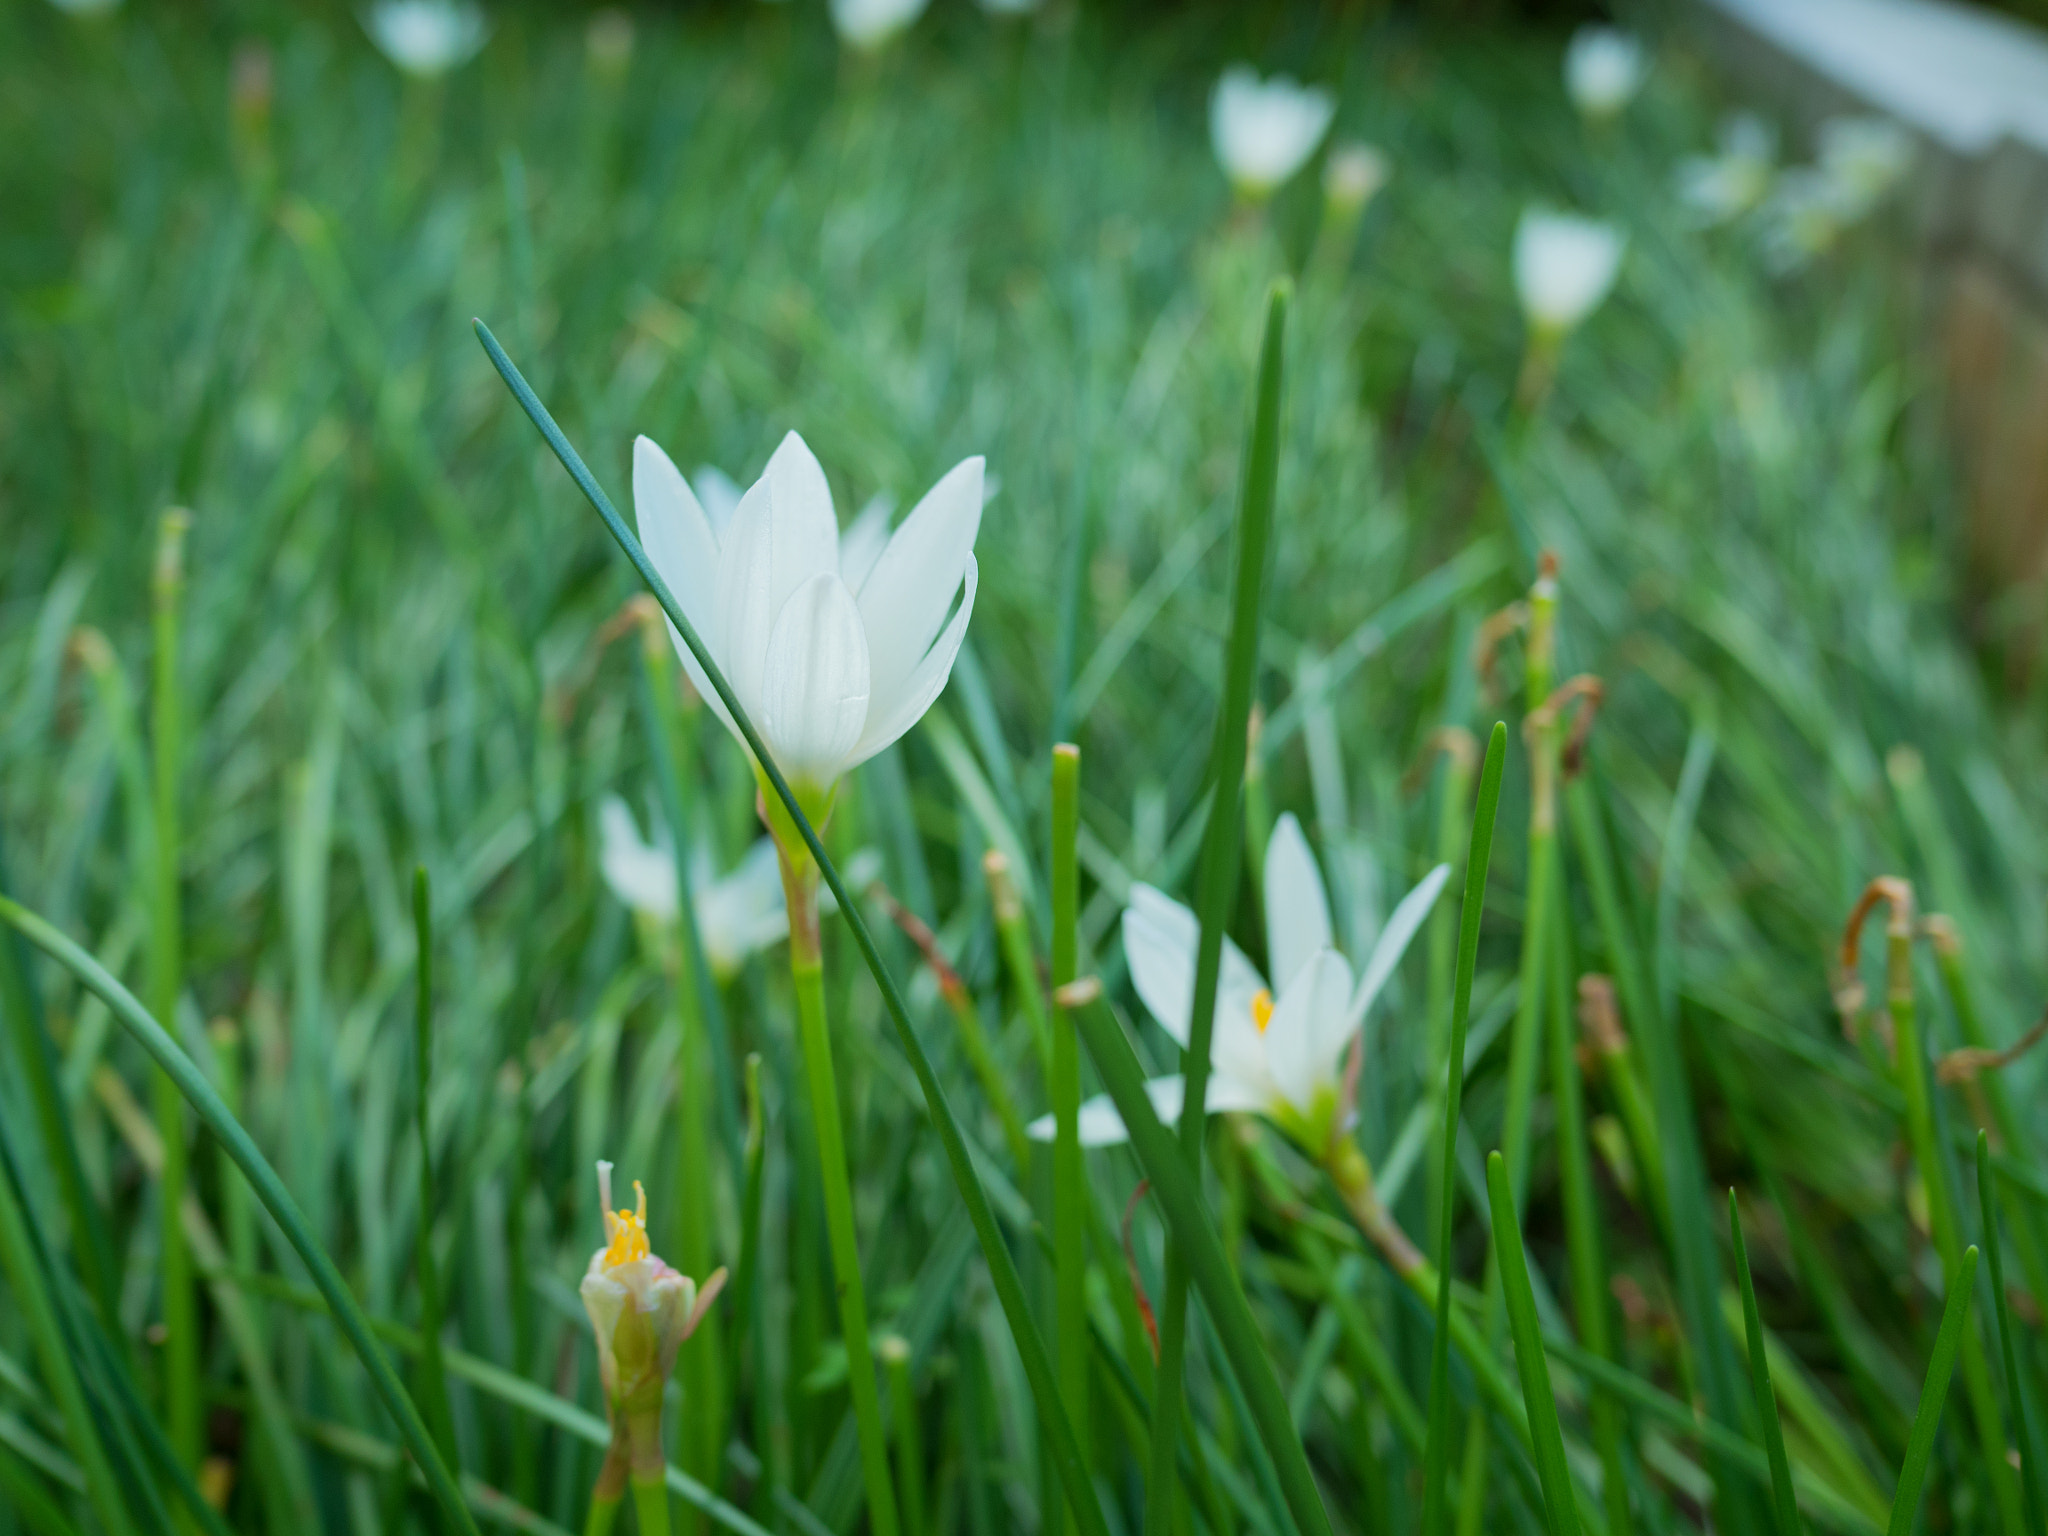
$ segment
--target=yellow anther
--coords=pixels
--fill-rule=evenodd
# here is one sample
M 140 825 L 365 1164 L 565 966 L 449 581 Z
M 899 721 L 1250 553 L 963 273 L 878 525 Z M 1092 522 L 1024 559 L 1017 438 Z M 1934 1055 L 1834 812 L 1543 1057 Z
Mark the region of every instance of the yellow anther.
M 635 1180 L 637 1210 L 621 1209 L 615 1213 L 606 1213 L 608 1243 L 605 1255 L 606 1268 L 616 1267 L 647 1258 L 651 1252 L 646 1232 L 646 1199 L 641 1183 Z
M 1251 1014 L 1257 1030 L 1263 1035 L 1270 1023 L 1274 1010 L 1274 1002 L 1270 991 L 1262 988 L 1255 993 L 1251 1001 Z

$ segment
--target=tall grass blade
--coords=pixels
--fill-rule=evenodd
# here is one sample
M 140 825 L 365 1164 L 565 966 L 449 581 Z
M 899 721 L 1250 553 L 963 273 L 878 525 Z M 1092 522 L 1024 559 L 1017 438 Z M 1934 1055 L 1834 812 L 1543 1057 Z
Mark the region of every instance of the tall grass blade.
M 5 897 L 0 897 L 0 917 L 61 965 L 108 1007 L 116 1019 L 165 1071 L 208 1128 L 220 1140 L 303 1261 L 363 1365 L 453 1528 L 473 1536 L 477 1531 L 465 1499 L 413 1403 L 373 1335 L 370 1321 L 330 1258 L 314 1238 L 299 1207 L 243 1126 L 229 1113 L 211 1084 L 143 1005 L 90 955 L 36 914 Z
M 1989 1154 L 1987 1131 L 1979 1129 L 1976 1145 L 1976 1165 L 1984 1249 L 1988 1258 L 1991 1287 L 2013 1421 L 2013 1440 L 2018 1449 L 2027 1528 L 2032 1533 L 2048 1532 L 2048 1498 L 2044 1498 L 2041 1471 L 2026 1409 L 2024 1380 L 2020 1371 L 2004 1277 L 1998 1203 Z
M 1236 897 L 1240 863 L 1239 806 L 1248 749 L 1248 727 L 1256 676 L 1264 571 L 1277 487 L 1287 290 L 1277 285 L 1268 298 L 1256 393 L 1244 459 L 1233 571 L 1232 615 L 1225 660 L 1224 687 L 1213 737 L 1208 777 L 1211 793 L 1196 887 L 1196 908 L 1200 925 L 1188 1043 L 1184 1055 L 1185 1096 L 1177 1132 L 1189 1177 L 1199 1180 L 1207 1118 L 1205 1106 L 1224 929 Z M 1168 1248 L 1160 1328 L 1145 1536 L 1169 1536 L 1177 1503 L 1175 1448 L 1182 1403 L 1189 1259 L 1176 1242 Z
M 441 1339 L 444 1299 L 433 1255 L 432 1236 L 436 1189 L 433 1166 L 430 1121 L 433 1045 L 433 942 L 430 880 L 424 865 L 414 868 L 413 899 L 416 942 L 415 1111 L 419 1154 L 420 1184 L 415 1246 L 416 1282 L 419 1290 L 421 1351 L 417 1379 L 421 1411 L 448 1466 L 458 1466 Z
M 1090 1349 L 1087 1325 L 1087 1234 L 1091 1197 L 1079 1134 L 1080 1078 L 1079 1045 L 1070 1011 L 1059 1004 L 1060 988 L 1074 980 L 1078 964 L 1079 880 L 1078 852 L 1080 750 L 1063 742 L 1052 753 L 1052 834 L 1050 872 L 1052 918 L 1051 977 L 1053 985 L 1051 1098 L 1055 1124 L 1052 1164 L 1056 1323 L 1062 1392 L 1073 1429 L 1084 1448 L 1090 1446 L 1088 1390 Z
M 1496 722 L 1487 742 L 1468 848 L 1445 1065 L 1444 1120 L 1439 1142 L 1443 1161 L 1437 1185 L 1441 1202 L 1435 1216 L 1436 1230 L 1443 1235 L 1437 1258 L 1438 1291 L 1431 1357 L 1427 1443 L 1424 1452 L 1424 1536 L 1443 1536 L 1448 1518 L 1448 1483 L 1451 1404 L 1450 1352 L 1453 1299 L 1450 1243 L 1455 1213 L 1457 1178 L 1457 1137 L 1461 1114 L 1465 1044 L 1490 857 L 1499 802 L 1507 735 L 1505 722 Z
M 1887 1528 L 1887 1536 L 1911 1536 L 1930 1461 L 1945 1399 L 1967 1321 L 1978 1261 L 1978 1249 L 1973 1245 L 1964 1252 L 1955 1285 L 1951 1286 L 1915 1414 Z
M 472 322 L 480 341 L 506 385 L 594 509 L 699 662 L 816 863 L 883 998 L 897 1037 L 912 1065 L 955 1183 L 967 1208 L 1038 1409 L 1055 1439 L 1055 1457 L 1070 1510 L 1087 1536 L 1109 1536 L 1077 1443 L 1058 1399 L 1057 1378 L 1042 1335 L 1031 1315 L 1021 1280 L 958 1123 L 922 1043 L 910 1021 L 907 1006 L 861 914 L 858 903 L 755 728 L 679 603 L 576 451 L 481 319 Z
M 1550 1536 L 1576 1536 L 1580 1529 L 1575 1501 L 1538 1321 L 1510 1181 L 1501 1152 L 1492 1151 L 1487 1159 L 1487 1177 L 1495 1244 L 1499 1261 L 1503 1293 L 1533 1444 Z
M 1778 1536 L 1800 1536 L 1801 1529 L 1775 1394 L 1772 1386 L 1764 1333 L 1750 1269 L 1735 1190 L 1729 1190 L 1729 1218 L 1733 1259 L 1741 1291 L 1746 1341 L 1758 1418 L 1762 1429 L 1770 1470 L 1775 1522 Z

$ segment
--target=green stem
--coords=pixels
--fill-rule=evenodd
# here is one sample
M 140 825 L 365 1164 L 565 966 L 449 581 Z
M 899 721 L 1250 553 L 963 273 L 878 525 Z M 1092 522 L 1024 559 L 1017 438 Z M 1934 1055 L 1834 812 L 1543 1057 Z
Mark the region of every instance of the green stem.
M 734 1335 L 748 1351 L 753 1377 L 753 1437 L 760 1468 L 752 1502 L 757 1515 L 771 1508 L 775 1489 L 783 1482 L 780 1441 L 774 1421 L 765 1318 L 765 1280 L 761 1260 L 765 1157 L 765 1126 L 760 1086 L 761 1056 L 750 1053 L 743 1068 L 747 1116 L 741 1220 L 741 1248 L 734 1279 L 735 1310 Z M 735 1416 L 740 1373 L 735 1371 L 728 1385 L 727 1417 Z
M 983 859 L 984 874 L 990 889 L 992 910 L 1000 947 L 1020 1009 L 1027 1020 L 1043 1077 L 1050 1085 L 1054 1071 L 1051 1027 L 1041 987 L 1027 913 L 1006 855 L 992 848 Z
M 790 928 L 791 971 L 798 1005 L 800 1038 L 819 1159 L 831 1257 L 873 1536 L 897 1536 L 898 1523 L 874 1364 L 825 1000 L 819 927 L 817 867 L 801 844 L 793 846 L 771 819 L 780 852 Z
M 1729 1215 L 1732 1253 L 1741 1293 L 1745 1335 L 1758 1420 L 1762 1427 L 1771 1478 L 1774 1517 L 1778 1536 L 1802 1536 L 1793 1486 L 1768 1360 L 1768 1352 L 1741 1225 L 1736 1193 L 1729 1189 Z
M 664 1476 L 660 1472 L 648 1477 L 635 1473 L 630 1481 L 640 1536 L 669 1536 L 671 1528 L 668 1492 Z
M 1578 1536 L 1580 1527 L 1553 1394 L 1509 1178 L 1500 1151 L 1489 1153 L 1487 1169 L 1495 1248 L 1499 1249 L 1504 1298 L 1515 1343 L 1515 1356 L 1533 1438 L 1547 1521 L 1552 1536 Z
M 426 867 L 417 865 L 414 877 L 417 995 L 415 1054 L 416 1078 L 416 1128 L 419 1147 L 420 1180 L 415 1259 L 420 1300 L 421 1355 L 416 1379 L 422 1414 L 450 1468 L 458 1466 L 440 1335 L 444 1302 L 434 1261 L 432 1235 L 435 1192 L 429 1119 L 432 1073 L 432 956 L 431 891 Z M 238 1253 L 237 1263 L 248 1262 Z
M 880 1348 L 889 1382 L 892 1416 L 894 1423 L 905 1536 L 926 1536 L 928 1526 L 924 1501 L 926 1474 L 911 1371 L 910 1351 L 906 1340 L 891 1334 L 882 1340 Z
M 608 1536 L 616 1521 L 622 1500 L 617 1497 L 592 1496 L 582 1536 Z
M 2021 1460 L 2022 1489 L 2027 1530 L 2038 1533 L 2048 1528 L 2048 1498 L 2044 1498 L 2040 1466 L 2027 1415 L 2024 1386 L 2015 1347 L 2001 1252 L 1998 1205 L 1990 1164 L 1988 1134 L 1980 1128 L 1976 1148 L 1976 1165 L 1984 1244 L 1988 1257 L 1997 1328 L 2013 1417 L 2013 1438 Z
M 179 887 L 179 786 L 181 751 L 177 674 L 179 604 L 183 590 L 183 547 L 191 516 L 175 508 L 161 519 L 152 584 L 155 651 L 152 696 L 154 824 L 149 963 L 152 1010 L 175 1036 L 182 956 L 182 932 Z M 197 1294 L 181 1211 L 189 1182 L 189 1143 L 184 1101 L 167 1073 L 153 1073 L 154 1111 L 165 1154 L 159 1183 L 160 1281 L 165 1341 L 166 1430 L 175 1452 L 187 1466 L 197 1466 L 201 1451 Z
M 1962 1254 L 1955 1285 L 1951 1286 L 1918 1403 L 1887 1526 L 1887 1536 L 1911 1536 L 1920 1500 L 1958 1350 L 1965 1333 L 1979 1254 L 1973 1245 Z
M 1053 1232 L 1057 1345 L 1062 1395 L 1073 1431 L 1084 1449 L 1090 1445 L 1088 1401 L 1089 1348 L 1086 1306 L 1087 1234 L 1090 1196 L 1079 1133 L 1080 1077 L 1079 1048 L 1072 1011 L 1059 1003 L 1060 989 L 1075 979 L 1079 950 L 1078 909 L 1079 748 L 1064 742 L 1054 748 L 1052 766 L 1051 902 L 1052 906 L 1051 978 L 1053 985 L 1051 1102 L 1056 1125 L 1053 1152 Z

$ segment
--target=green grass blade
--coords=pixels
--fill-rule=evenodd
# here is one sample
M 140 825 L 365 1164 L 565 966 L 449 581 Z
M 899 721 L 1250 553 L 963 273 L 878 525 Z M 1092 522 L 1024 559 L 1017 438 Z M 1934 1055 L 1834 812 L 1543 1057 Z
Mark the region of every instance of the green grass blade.
M 1973 1245 L 1965 1251 L 1955 1283 L 1950 1290 L 1913 1421 L 1887 1528 L 1887 1536 L 1911 1536 L 1932 1454 L 1942 1410 L 1966 1324 L 1978 1262 L 1978 1249 Z
M 1988 1147 L 1988 1133 L 1980 1127 L 1976 1147 L 1976 1165 L 1984 1248 L 1987 1256 L 1997 1325 L 2013 1419 L 2013 1439 L 2019 1451 L 2027 1527 L 2031 1532 L 2048 1532 L 2048 1499 L 2044 1499 L 2039 1464 L 2027 1414 L 2024 1389 L 2010 1317 L 2010 1305 L 2005 1285 L 1997 1198 Z
M 1496 1150 L 1488 1156 L 1487 1175 L 1493 1227 L 1504 1298 L 1524 1400 L 1529 1419 L 1550 1536 L 1577 1536 L 1580 1526 L 1555 1403 L 1509 1177 L 1501 1154 Z
M 419 1151 L 420 1184 L 415 1246 L 416 1279 L 420 1295 L 420 1329 L 422 1348 L 417 1377 L 421 1412 L 450 1468 L 458 1466 L 440 1337 L 443 1314 L 443 1297 L 431 1245 L 436 1193 L 429 1122 L 433 1047 L 433 944 L 430 882 L 425 866 L 415 866 L 413 896 L 416 942 L 415 1114 Z
M 1769 1462 L 1775 1522 L 1779 1536 L 1798 1536 L 1801 1530 L 1775 1393 L 1772 1387 L 1764 1333 L 1750 1269 L 1735 1190 L 1729 1190 L 1729 1218 L 1733 1258 L 1741 1293 L 1746 1341 L 1758 1417 Z
M 1196 886 L 1196 908 L 1200 925 L 1189 1032 L 1183 1067 L 1186 1090 L 1177 1134 L 1189 1174 L 1198 1181 L 1207 1119 L 1205 1106 L 1224 929 L 1236 897 L 1240 868 L 1239 805 L 1248 748 L 1247 732 L 1256 675 L 1264 572 L 1277 486 L 1287 289 L 1276 285 L 1268 300 L 1255 400 L 1244 461 L 1233 572 L 1232 616 L 1225 659 L 1223 695 L 1217 716 L 1208 776 L 1211 796 Z M 1169 1246 L 1160 1319 L 1159 1364 L 1154 1406 L 1145 1536 L 1168 1536 L 1177 1502 L 1175 1455 L 1183 1388 L 1188 1258 L 1175 1243 Z
M 1078 856 L 1080 750 L 1075 745 L 1061 743 L 1052 752 L 1051 937 L 1051 979 L 1053 984 L 1051 1100 L 1056 1132 L 1052 1151 L 1053 1223 L 1057 1340 L 1062 1391 L 1071 1424 L 1082 1446 L 1089 1446 L 1088 1381 L 1090 1352 L 1086 1317 L 1087 1233 L 1091 1197 L 1079 1134 L 1080 1077 L 1079 1046 L 1070 1010 L 1059 1004 L 1060 989 L 1075 978 L 1078 962 L 1079 877 Z
M 1432 1348 L 1425 1466 L 1423 1531 L 1429 1536 L 1442 1536 L 1448 1519 L 1448 1483 L 1451 1404 L 1450 1367 L 1452 1292 L 1450 1241 L 1455 1214 L 1457 1178 L 1456 1149 L 1461 1110 L 1465 1045 L 1487 879 L 1502 780 L 1507 734 L 1504 722 L 1496 722 L 1487 743 L 1469 841 L 1447 1051 L 1443 1126 L 1439 1141 L 1443 1162 L 1437 1186 L 1441 1199 L 1435 1227 L 1443 1236 L 1438 1258 L 1438 1292 Z
M 312 1236 L 302 1212 L 277 1173 L 239 1122 L 229 1113 L 211 1084 L 143 1005 L 90 955 L 36 914 L 0 896 L 0 917 L 61 965 L 110 1009 L 113 1015 L 166 1072 L 208 1128 L 221 1141 L 300 1257 L 371 1377 L 372 1383 L 416 1460 L 426 1473 L 428 1485 L 456 1530 L 475 1536 L 476 1528 L 461 1491 L 372 1332 L 368 1318 L 326 1252 Z
M 1239 1282 L 1227 1258 L 1193 1170 L 1187 1164 L 1175 1135 L 1160 1121 L 1145 1090 L 1143 1068 L 1097 984 L 1085 979 L 1068 990 L 1080 1031 L 1168 1220 L 1173 1242 L 1185 1255 L 1189 1280 L 1202 1297 L 1231 1370 L 1244 1393 L 1259 1436 L 1273 1460 L 1290 1512 L 1304 1536 L 1331 1536 L 1331 1526 L 1281 1386 Z
M 1017 1268 L 971 1158 L 967 1143 L 922 1042 L 911 1023 L 905 1001 L 864 920 L 857 901 L 742 706 L 677 600 L 586 465 L 485 325 L 478 319 L 473 327 L 504 382 L 610 532 L 704 670 L 772 788 L 811 853 L 878 988 L 898 1038 L 915 1072 L 932 1122 L 973 1225 L 1037 1407 L 1055 1440 L 1055 1458 L 1070 1508 L 1087 1536 L 1109 1536 L 1078 1446 L 1058 1397 L 1058 1383 L 1044 1338 L 1033 1319 Z

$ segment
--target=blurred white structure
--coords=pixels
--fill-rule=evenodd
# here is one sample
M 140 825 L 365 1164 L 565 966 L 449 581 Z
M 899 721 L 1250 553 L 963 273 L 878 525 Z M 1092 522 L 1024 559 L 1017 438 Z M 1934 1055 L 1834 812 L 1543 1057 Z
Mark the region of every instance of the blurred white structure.
M 363 18 L 363 26 L 377 47 L 400 71 L 422 78 L 435 78 L 469 61 L 483 47 L 489 31 L 480 7 L 457 0 L 379 0 Z
M 1533 207 L 1524 212 L 1516 229 L 1513 251 L 1513 271 L 1517 293 L 1533 333 L 1557 339 L 1575 328 L 1605 299 L 1615 283 L 1627 238 L 1614 225 L 1576 215 Z
M 1301 169 L 1328 132 L 1337 104 L 1328 91 L 1304 85 L 1283 74 L 1262 80 L 1250 66 L 1236 65 L 1225 71 L 1211 97 L 1211 130 L 1214 153 L 1240 196 L 1253 202 L 1264 199 Z
M 912 25 L 926 9 L 929 0 L 830 0 L 830 13 L 834 25 L 844 43 L 859 51 L 871 52 L 881 48 Z
M 1588 118 L 1599 122 L 1616 116 L 1639 91 L 1648 71 L 1648 57 L 1641 41 L 1631 33 L 1610 26 L 1590 25 L 1581 27 L 1570 40 L 1565 57 L 1565 78 L 1568 92 L 1578 110 Z

